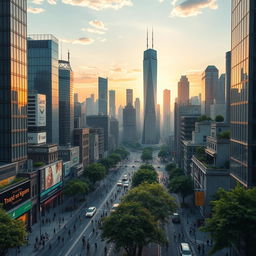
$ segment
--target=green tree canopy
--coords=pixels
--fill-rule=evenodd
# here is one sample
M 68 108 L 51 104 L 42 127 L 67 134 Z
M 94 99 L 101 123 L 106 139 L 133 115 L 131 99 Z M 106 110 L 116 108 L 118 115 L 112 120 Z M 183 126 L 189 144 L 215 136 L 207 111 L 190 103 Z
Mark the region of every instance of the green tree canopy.
M 179 176 L 183 176 L 184 175 L 184 171 L 180 168 L 176 168 L 172 169 L 169 173 L 169 178 L 170 180 L 174 178 Z
M 144 169 L 155 170 L 155 169 L 152 165 L 148 164 L 142 164 L 140 167 L 140 169 Z
M 156 183 L 154 184 L 150 184 L 144 183 L 134 188 L 128 192 L 128 193 L 123 199 L 124 202 L 136 202 L 140 203 L 143 207 L 149 210 L 156 220 L 166 221 L 171 214 L 175 211 L 177 206 L 176 205 L 174 198 L 169 195 L 162 185 Z
M 156 243 L 161 243 L 165 242 L 163 233 L 158 226 L 153 217 L 148 210 L 144 208 L 139 204 L 135 202 L 124 202 L 119 205 L 116 211 L 112 213 L 109 217 L 104 218 L 101 228 L 102 230 L 102 238 L 106 240 L 109 243 L 114 243 L 117 249 L 124 248 L 128 256 L 134 256 L 136 255 L 141 256 L 143 247 L 153 242 Z
M 24 245 L 26 241 L 26 236 L 27 234 L 25 230 L 25 224 L 21 221 L 12 219 L 4 210 L 0 208 L 0 255 L 6 255 L 9 248 L 13 248 L 15 247 Z
M 224 117 L 221 115 L 217 115 L 215 118 L 215 122 L 223 122 L 224 121 Z
M 164 160 L 170 156 L 169 152 L 167 151 L 169 150 L 160 150 L 158 154 L 158 157 L 162 159 L 163 160 Z
M 254 256 L 256 251 L 256 232 L 255 234 L 256 226 L 256 188 L 250 189 L 246 189 L 240 186 L 238 186 L 230 191 L 226 191 L 222 189 L 218 190 L 217 196 L 218 200 L 212 202 L 213 207 L 211 218 L 207 219 L 205 225 L 202 230 L 210 233 L 214 241 L 214 245 L 211 252 L 212 253 L 224 248 L 235 246 L 239 251 L 239 255 L 244 256 Z
M 165 170 L 169 173 L 170 172 L 174 169 L 176 168 L 176 164 L 172 163 L 170 163 L 165 166 Z
M 156 171 L 151 169 L 140 169 L 133 175 L 132 180 L 132 186 L 135 187 L 145 182 L 150 183 L 157 183 L 158 181 L 158 175 Z
M 88 193 L 89 191 L 89 186 L 85 181 L 79 180 L 75 179 L 77 180 L 72 180 L 68 182 L 64 185 L 64 193 L 65 195 L 74 197 L 78 195 L 84 195 Z
M 178 176 L 171 179 L 170 182 L 169 187 L 171 192 L 180 194 L 181 195 L 183 199 L 183 204 L 184 202 L 185 197 L 193 193 L 193 182 L 191 178 L 191 177 L 183 175 L 182 176 Z
M 107 172 L 111 167 L 113 167 L 115 165 L 114 160 L 111 158 L 103 158 L 99 160 L 98 163 L 104 166 Z
M 208 121 L 213 120 L 211 118 L 205 115 L 201 115 L 203 116 L 198 117 L 197 121 L 200 122 L 204 121 Z
M 145 148 L 144 148 L 142 153 L 141 158 L 143 161 L 152 160 L 153 158 L 152 153 L 153 155 L 153 149 L 151 147 L 147 147 Z
M 102 164 L 98 163 L 92 163 L 94 164 L 90 164 L 87 168 L 86 166 L 84 173 L 85 177 L 86 177 L 93 183 L 97 182 L 98 181 L 103 179 L 106 175 L 106 169 Z
M 113 154 L 110 154 L 108 158 L 114 159 L 113 160 L 113 161 L 115 165 L 122 160 L 122 159 L 120 155 L 116 153 L 111 153 Z
M 117 149 L 113 152 L 120 155 L 122 159 L 125 159 L 129 154 L 129 152 L 123 148 L 119 148 Z

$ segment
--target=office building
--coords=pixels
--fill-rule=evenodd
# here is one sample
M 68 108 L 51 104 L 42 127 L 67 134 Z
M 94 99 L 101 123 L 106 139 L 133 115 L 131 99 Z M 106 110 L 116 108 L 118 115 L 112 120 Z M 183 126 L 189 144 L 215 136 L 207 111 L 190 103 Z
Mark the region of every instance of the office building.
M 226 53 L 226 71 L 225 92 L 226 110 L 226 122 L 229 123 L 230 123 L 230 101 L 231 83 L 231 51 L 227 52 Z
M 26 36 L 27 30 L 27 5 L 26 1 L 17 1 L 11 0 L 9 1 L 1 1 L 0 8 L 0 18 L 1 22 L 0 37 L 0 58 L 1 62 L 0 75 L 0 140 L 0 162 L 4 162 L 8 163 L 26 160 L 27 156 L 27 71 L 26 73 L 27 66 Z
M 171 91 L 166 89 L 165 89 L 163 93 L 163 136 L 164 140 L 168 138 L 171 134 Z
M 161 119 L 161 111 L 160 104 L 157 104 L 157 117 L 156 115 L 157 119 L 156 117 L 157 130 L 156 128 L 157 132 L 157 140 L 159 143 L 160 139 L 160 135 L 161 131 L 160 133 Z
M 189 104 L 189 90 L 190 84 L 188 79 L 187 76 L 183 75 L 182 77 L 181 75 L 180 81 L 178 83 L 178 104 L 187 105 Z
M 205 152 L 198 152 L 192 157 L 191 166 L 191 175 L 194 182 L 194 186 L 195 190 L 204 194 L 204 205 L 199 207 L 202 216 L 207 217 L 211 216 L 211 205 L 210 203 L 216 195 L 216 192 L 221 188 L 228 190 L 230 186 L 229 164 L 230 148 L 230 141 L 228 137 L 223 136 L 223 132 L 229 131 L 230 127 L 227 123 L 218 123 L 212 122 L 211 127 L 210 136 L 207 135 Z
M 233 187 L 237 182 L 246 187 L 251 187 L 256 185 L 256 146 L 255 142 L 256 134 L 255 116 L 256 110 L 255 97 L 256 99 L 255 82 L 256 67 L 255 52 L 255 42 L 256 32 L 255 28 L 256 14 L 256 8 L 255 1 L 251 0 L 247 1 L 237 0 L 236 1 L 232 0 L 232 15 L 231 54 L 232 58 L 231 67 L 231 80 L 230 103 L 231 144 L 230 169 Z M 240 49 L 247 49 L 243 51 Z
M 157 51 L 153 49 L 153 35 L 152 38 L 152 48 L 148 50 L 148 41 L 147 44 L 147 50 L 144 51 L 143 70 L 144 92 L 144 118 L 143 127 L 142 144 L 158 144 L 159 140 L 158 141 L 157 126 L 157 116 L 156 118 L 157 112 Z
M 123 142 L 136 142 L 137 140 L 136 120 L 136 111 L 134 107 L 130 104 L 126 106 L 125 107 L 123 110 Z
M 28 86 L 29 90 L 37 91 L 37 93 L 46 95 L 46 116 L 47 142 L 59 144 L 59 90 L 58 67 L 58 40 L 52 35 L 29 35 L 27 43 L 28 49 Z
M 73 72 L 70 63 L 69 56 L 67 61 L 63 60 L 59 60 L 59 144 L 64 146 L 73 144 L 74 117 L 74 95 L 73 76 Z
M 122 131 L 123 125 L 123 107 L 120 105 L 118 108 L 118 117 L 119 127 Z
M 130 105 L 133 106 L 133 90 L 131 89 L 126 89 L 126 106 Z
M 109 93 L 109 115 L 114 118 L 116 117 L 116 105 L 115 96 L 115 92 L 114 90 L 110 90 Z
M 89 128 L 89 134 L 90 138 L 89 147 L 89 153 L 90 163 L 92 163 L 100 159 L 104 158 L 104 129 L 102 128 Z
M 101 115 L 108 115 L 108 79 L 107 79 L 100 77 L 98 79 L 98 114 Z
M 135 105 L 136 115 L 136 122 L 137 138 L 140 139 L 141 137 L 141 107 L 140 100 L 141 99 L 137 98 L 135 100 L 134 107 Z
M 83 164 L 83 168 L 85 168 L 89 163 L 89 129 L 87 128 L 75 128 L 74 131 L 74 146 L 79 146 L 79 162 Z
M 78 97 L 78 93 L 74 93 L 74 101 L 75 103 L 79 102 Z
M 104 155 L 107 155 L 109 148 L 110 127 L 110 123 L 109 118 L 107 115 L 94 115 L 92 116 L 88 116 L 87 115 L 86 120 L 88 127 L 93 128 L 102 128 L 104 131 Z
M 201 97 L 201 111 L 202 115 L 206 115 L 206 116 L 210 117 L 211 113 L 211 105 L 215 104 L 214 103 L 215 96 L 219 81 L 219 73 L 218 69 L 214 66 L 208 66 L 205 70 L 202 75 Z
M 110 152 L 112 152 L 118 148 L 119 144 L 119 124 L 117 119 L 113 117 L 110 117 L 110 135 L 109 144 Z
M 91 97 L 87 97 L 89 98 L 86 98 L 85 102 L 86 106 L 85 108 L 86 112 L 86 116 L 93 115 L 94 115 L 94 99 Z

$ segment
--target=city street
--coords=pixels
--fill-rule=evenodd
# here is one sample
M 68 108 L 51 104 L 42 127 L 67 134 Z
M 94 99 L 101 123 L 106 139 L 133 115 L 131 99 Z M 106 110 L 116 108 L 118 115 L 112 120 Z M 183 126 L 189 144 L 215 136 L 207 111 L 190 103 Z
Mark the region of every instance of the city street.
M 68 223 L 61 234 L 52 239 L 50 250 L 48 245 L 41 251 L 36 255 L 44 256 L 48 256 L 52 255 L 56 256 L 89 255 L 113 255 L 113 247 L 108 245 L 103 241 L 101 241 L 100 234 L 98 227 L 98 222 L 102 216 L 106 216 L 110 211 L 113 204 L 119 202 L 120 197 L 123 196 L 127 189 L 117 186 L 117 181 L 121 178 L 123 174 L 132 174 L 138 167 L 141 163 L 134 162 L 140 159 L 140 153 L 132 152 L 126 164 L 118 170 L 118 174 L 112 177 L 111 184 L 107 184 L 109 189 L 101 189 L 97 194 L 92 197 L 89 196 L 87 203 L 87 207 L 94 206 L 98 209 L 96 213 L 92 218 L 86 218 L 85 215 L 86 207 L 81 209 L 78 213 L 76 213 L 77 218 L 70 223 Z M 85 239 L 85 243 L 83 245 L 83 238 Z

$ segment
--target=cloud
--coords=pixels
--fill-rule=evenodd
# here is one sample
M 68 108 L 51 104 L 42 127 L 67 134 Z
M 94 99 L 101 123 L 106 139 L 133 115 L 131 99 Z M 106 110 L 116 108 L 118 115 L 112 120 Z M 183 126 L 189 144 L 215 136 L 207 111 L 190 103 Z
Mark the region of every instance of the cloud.
M 68 4 L 75 6 L 78 6 L 87 7 L 98 11 L 106 9 L 112 9 L 117 10 L 125 6 L 132 6 L 133 4 L 131 0 L 62 0 L 63 3 Z
M 128 73 L 140 73 L 142 70 L 138 68 L 137 69 L 133 69 L 128 71 Z
M 99 20 L 93 20 L 88 23 L 93 27 L 98 28 L 96 29 L 108 30 L 103 22 Z
M 208 8 L 211 9 L 218 9 L 217 0 L 186 0 L 177 5 L 177 0 L 175 0 L 171 3 L 174 7 L 172 11 L 171 12 L 171 16 L 183 17 L 187 17 L 194 16 L 198 15 L 202 13 L 202 9 Z
M 126 82 L 135 81 L 138 79 L 136 78 L 109 78 L 110 81 L 115 82 Z
M 76 39 L 61 39 L 60 41 L 64 43 L 79 44 L 84 45 L 88 45 L 94 42 L 95 41 L 91 38 L 83 37 L 82 38 Z
M 39 5 L 43 3 L 45 1 L 43 0 L 32 0 L 31 2 L 34 4 L 38 4 Z
M 103 35 L 101 34 L 105 34 L 105 31 L 100 30 L 92 28 L 83 28 L 80 30 L 85 31 L 91 33 Z
M 30 13 L 37 14 L 41 13 L 45 11 L 46 10 L 42 8 L 38 8 L 28 7 L 27 11 Z
M 48 3 L 52 5 L 56 5 L 56 3 L 57 5 L 56 0 L 47 0 Z
M 93 73 L 91 74 L 81 74 L 77 76 L 75 76 L 74 81 L 74 83 L 82 84 L 86 84 L 97 83 L 98 75 Z
M 111 67 L 111 72 L 118 72 L 118 73 L 122 72 L 126 72 L 126 70 L 121 67 L 113 67 L 112 69 Z

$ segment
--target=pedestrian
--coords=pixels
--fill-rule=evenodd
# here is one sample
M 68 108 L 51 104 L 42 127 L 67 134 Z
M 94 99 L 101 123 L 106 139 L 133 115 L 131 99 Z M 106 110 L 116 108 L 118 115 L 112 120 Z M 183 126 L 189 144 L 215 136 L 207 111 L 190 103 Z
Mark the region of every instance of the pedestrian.
M 70 228 L 68 231 L 68 235 L 70 236 L 71 235 Z
M 97 243 L 95 241 L 95 249 L 97 249 Z
M 176 234 L 174 232 L 174 241 L 176 241 Z
M 197 247 L 197 248 L 200 255 L 201 247 L 199 243 Z
M 64 244 L 64 237 L 62 237 L 62 241 Z
M 58 236 L 58 242 L 60 242 L 60 236 Z
M 107 247 L 105 245 L 104 250 L 104 252 L 107 253 Z
M 207 246 L 209 246 L 209 240 L 207 240 Z
M 49 245 L 49 249 L 50 251 L 52 247 L 50 243 Z
M 181 234 L 179 232 L 178 236 L 179 242 L 181 238 Z
M 87 248 L 88 252 L 90 248 L 90 244 L 88 243 L 87 243 Z
M 204 255 L 205 251 L 204 244 L 202 244 L 202 252 Z

